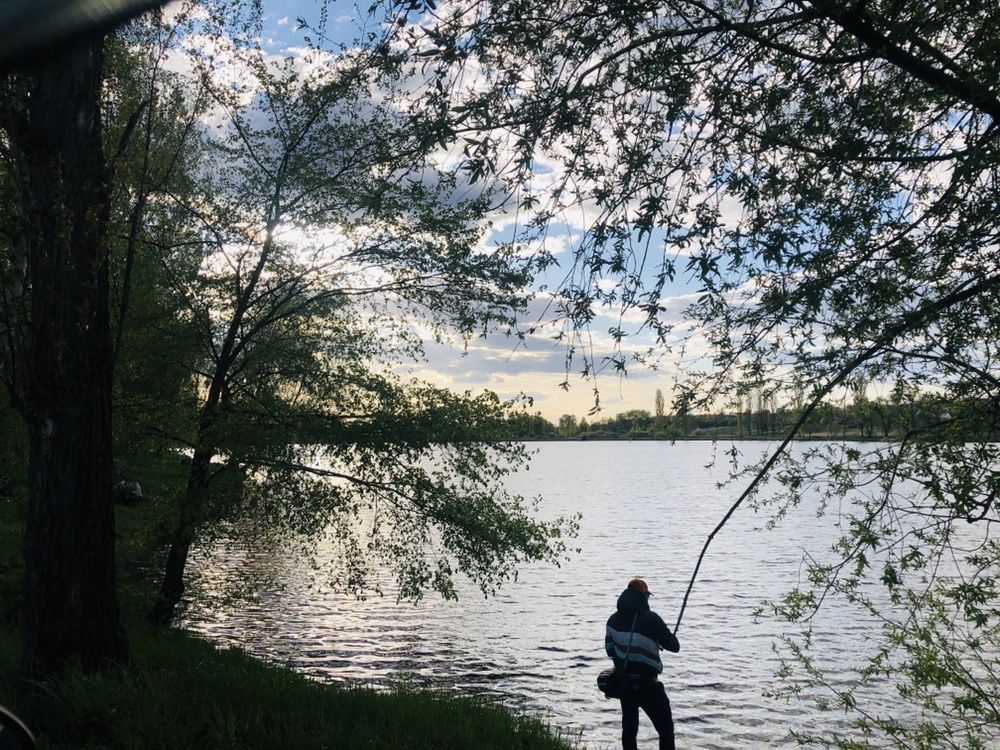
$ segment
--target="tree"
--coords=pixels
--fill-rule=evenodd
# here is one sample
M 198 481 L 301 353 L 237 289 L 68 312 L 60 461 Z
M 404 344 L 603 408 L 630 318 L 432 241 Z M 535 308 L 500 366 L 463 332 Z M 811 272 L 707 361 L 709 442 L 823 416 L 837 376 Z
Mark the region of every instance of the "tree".
M 29 497 L 24 551 L 26 579 L 22 624 L 24 661 L 31 672 L 46 672 L 75 657 L 88 669 L 127 657 L 127 646 L 117 611 L 114 568 L 114 520 L 111 499 L 111 343 L 108 310 L 108 223 L 110 208 L 109 167 L 102 141 L 102 105 L 103 37 L 70 44 L 33 72 L 8 75 L 2 83 L 0 107 L 5 178 L 18 186 L 17 231 L 5 231 L 12 271 L 27 270 L 24 283 L 9 284 L 5 290 L 5 313 L 16 316 L 21 292 L 30 299 L 25 337 L 17 343 L 10 332 L 21 324 L 7 325 L 6 377 L 28 423 L 29 456 L 28 465 Z M 27 344 L 28 357 L 22 380 L 15 360 L 22 344 Z
M 156 13 L 118 32 L 105 46 L 108 59 L 106 144 L 115 149 L 115 179 L 112 186 L 110 287 L 114 370 L 113 415 L 114 451 L 116 459 L 173 449 L 193 429 L 196 394 L 192 372 L 200 352 L 198 323 L 186 308 L 177 309 L 176 287 L 193 284 L 202 259 L 196 250 L 202 239 L 179 202 L 196 193 L 198 168 L 206 147 L 199 121 L 205 116 L 208 98 L 204 85 L 189 86 L 180 73 L 170 72 L 168 63 L 178 41 L 191 29 L 190 7 L 175 6 L 169 20 Z
M 657 389 L 655 396 L 655 418 L 662 419 L 665 415 L 665 401 L 661 389 Z
M 0 236 L 9 264 L 0 263 L 0 363 L 7 396 L 32 433 L 29 463 L 30 484 L 25 551 L 24 660 L 31 671 L 50 671 L 72 658 L 91 669 L 128 657 L 115 602 L 114 529 L 111 501 L 113 437 L 112 404 L 123 401 L 111 383 L 121 348 L 135 252 L 145 208 L 154 186 L 162 187 L 185 155 L 183 134 L 190 131 L 194 117 L 181 118 L 172 143 L 152 126 L 178 120 L 149 114 L 160 107 L 151 81 L 136 81 L 136 71 L 158 69 L 136 64 L 144 55 L 161 63 L 162 44 L 142 47 L 136 41 L 152 42 L 155 35 L 136 38 L 157 25 L 136 24 L 109 40 L 96 32 L 157 3 L 138 4 L 111 4 L 85 18 L 71 9 L 55 24 L 33 18 L 33 30 L 13 45 L 23 53 L 27 44 L 52 44 L 52 33 L 85 37 L 64 53 L 46 52 L 51 61 L 40 68 L 10 74 L 4 79 L 0 123 L 5 138 L 0 171 L 9 198 Z M 136 140 L 140 140 L 140 170 L 130 161 Z M 155 141 L 157 165 L 150 161 Z M 109 310 L 113 297 L 117 321 Z M 16 475 L 18 466 L 5 466 Z
M 812 585 L 775 605 L 774 612 L 805 625 L 819 604 L 838 594 L 886 621 L 884 647 L 859 675 L 862 680 L 897 679 L 902 692 L 926 708 L 928 718 L 907 728 L 856 703 L 847 687 L 824 683 L 800 641 L 789 645 L 810 677 L 858 713 L 864 732 L 878 731 L 900 746 L 974 746 L 996 739 L 997 707 L 984 681 L 998 672 L 995 592 L 1000 552 L 987 530 L 997 520 L 997 352 L 1000 347 L 998 232 L 997 70 L 1000 9 L 956 3 L 802 1 L 764 4 L 667 0 L 624 4 L 613 13 L 585 0 L 565 3 L 472 3 L 426 16 L 412 26 L 409 40 L 441 106 L 454 114 L 443 131 L 462 140 L 470 175 L 501 174 L 521 208 L 534 211 L 520 240 L 541 237 L 566 207 L 587 200 L 594 221 L 574 249 L 574 269 L 558 292 L 561 315 L 585 330 L 599 304 L 641 313 L 643 329 L 664 345 L 672 334 L 661 298 L 665 285 L 683 269 L 700 289 L 687 314 L 699 338 L 711 345 L 711 360 L 677 397 L 686 409 L 723 402 L 745 382 L 764 383 L 775 394 L 805 388 L 804 405 L 784 440 L 734 506 L 760 488 L 760 478 L 780 468 L 784 489 L 769 496 L 781 507 L 801 501 L 805 487 L 851 506 L 833 566 L 810 563 Z M 857 380 L 904 383 L 938 402 L 931 419 L 904 423 L 899 442 L 864 453 L 848 445 L 792 460 L 784 449 L 810 418 Z M 951 554 L 962 563 L 963 579 L 934 574 Z M 529 179 L 541 155 L 556 175 L 543 183 Z M 880 583 L 892 607 L 865 592 L 866 579 Z M 465 87 L 472 64 L 490 74 Z
M 558 424 L 558 430 L 561 437 L 570 437 L 578 433 L 579 430 L 577 420 L 574 415 L 565 414 L 560 417 Z
M 857 422 L 861 437 L 872 437 L 874 429 L 874 409 L 872 401 L 868 397 L 867 391 L 869 384 L 865 379 L 859 379 L 851 384 L 851 394 L 854 400 L 849 411 Z
M 207 90 L 219 128 L 206 137 L 197 184 L 190 195 L 169 197 L 197 230 L 197 243 L 174 243 L 198 259 L 194 276 L 172 278 L 176 304 L 198 327 L 201 350 L 194 368 L 198 400 L 187 484 L 173 520 L 169 551 L 153 617 L 166 622 L 183 595 L 187 556 L 196 539 L 237 528 L 222 522 L 244 521 L 256 533 L 294 532 L 313 536 L 332 526 L 344 553 L 339 586 L 362 596 L 371 584 L 365 572 L 373 561 L 394 566 L 401 597 L 418 598 L 427 587 L 454 596 L 453 573 L 469 574 L 489 593 L 524 559 L 556 559 L 573 522 L 537 523 L 529 517 L 521 499 L 505 492 L 497 479 L 526 458 L 522 447 L 505 442 L 512 407 L 491 396 L 461 396 L 393 375 L 392 366 L 420 353 L 421 340 L 408 325 L 415 315 L 438 336 L 455 329 L 461 337 L 513 322 L 534 263 L 511 252 L 480 253 L 478 222 L 491 201 L 487 190 L 463 198 L 454 174 L 441 166 L 419 126 L 421 113 L 391 91 L 397 62 L 381 45 L 280 59 L 265 54 L 253 41 L 229 38 L 223 26 L 212 33 L 241 78 L 239 86 L 217 71 L 218 57 L 195 57 L 198 84 Z

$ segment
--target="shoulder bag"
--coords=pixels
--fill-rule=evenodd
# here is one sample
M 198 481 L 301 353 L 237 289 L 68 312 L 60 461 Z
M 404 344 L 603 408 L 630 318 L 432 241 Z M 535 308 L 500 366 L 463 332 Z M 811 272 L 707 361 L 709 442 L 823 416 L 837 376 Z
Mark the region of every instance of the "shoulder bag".
M 636 613 L 633 618 L 629 641 L 623 665 L 603 670 L 597 677 L 597 685 L 606 698 L 624 698 L 633 694 L 635 686 L 631 677 L 627 672 L 627 667 L 638 614 Z

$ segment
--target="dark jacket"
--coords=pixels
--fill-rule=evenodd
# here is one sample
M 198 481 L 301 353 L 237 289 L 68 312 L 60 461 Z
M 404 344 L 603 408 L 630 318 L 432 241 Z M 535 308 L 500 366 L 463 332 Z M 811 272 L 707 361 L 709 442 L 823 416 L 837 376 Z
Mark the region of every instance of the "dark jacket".
M 679 642 L 658 614 L 650 610 L 646 596 L 637 590 L 626 589 L 617 599 L 617 611 L 607 620 L 605 644 L 606 651 L 617 667 L 623 664 L 628 650 L 628 672 L 645 677 L 655 677 L 663 670 L 659 655 L 660 648 L 673 652 L 679 652 Z M 635 635 L 629 633 L 635 616 Z M 630 636 L 632 645 L 629 651 Z

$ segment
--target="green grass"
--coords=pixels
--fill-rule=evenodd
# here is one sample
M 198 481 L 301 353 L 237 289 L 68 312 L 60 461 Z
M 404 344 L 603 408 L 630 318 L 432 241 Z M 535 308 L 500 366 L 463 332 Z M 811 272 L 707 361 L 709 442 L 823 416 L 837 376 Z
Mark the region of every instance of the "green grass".
M 17 646 L 11 630 L 0 635 L 0 702 L 16 711 L 37 734 L 41 748 L 85 750 L 119 748 L 155 750 L 159 748 L 290 748 L 303 749 L 399 748 L 564 750 L 571 745 L 554 737 L 543 723 L 479 699 L 450 697 L 430 692 L 403 691 L 388 693 L 316 683 L 287 668 L 265 664 L 236 650 L 219 650 L 205 642 L 179 632 L 145 630 L 130 633 L 135 663 L 131 669 L 111 676 L 88 676 L 72 670 L 57 680 L 29 683 L 17 677 Z
M 183 632 L 158 630 L 145 625 L 137 606 L 148 603 L 139 592 L 150 577 L 133 571 L 122 597 L 133 658 L 130 668 L 103 675 L 86 675 L 72 668 L 58 678 L 30 682 L 20 673 L 18 640 L 15 624 L 22 570 L 20 555 L 21 514 L 15 503 L 0 503 L 0 703 L 14 710 L 33 730 L 43 750 L 95 750 L 106 748 L 141 750 L 204 748 L 213 750 L 267 748 L 351 750 L 358 747 L 410 750 L 567 750 L 572 744 L 555 736 L 544 723 L 482 699 L 456 697 L 427 691 L 382 691 L 317 683 L 285 667 L 266 664 L 237 650 L 223 650 Z M 160 511 L 155 505 L 118 510 L 120 564 L 134 565 L 155 546 L 155 535 L 147 530 Z M 136 473 L 144 485 L 163 493 L 180 472 L 172 466 L 162 473 L 163 488 L 150 481 L 150 471 Z

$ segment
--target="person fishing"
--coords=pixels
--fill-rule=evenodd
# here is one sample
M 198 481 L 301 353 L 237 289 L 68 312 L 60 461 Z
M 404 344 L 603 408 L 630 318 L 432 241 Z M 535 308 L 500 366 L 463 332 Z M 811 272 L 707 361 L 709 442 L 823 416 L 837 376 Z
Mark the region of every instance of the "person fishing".
M 640 707 L 647 714 L 659 735 L 659 750 L 675 750 L 674 729 L 670 704 L 663 685 L 657 678 L 663 669 L 658 650 L 662 648 L 675 653 L 679 652 L 679 642 L 660 616 L 651 610 L 648 603 L 651 591 L 643 579 L 633 578 L 618 598 L 616 612 L 606 621 L 605 650 L 613 660 L 616 668 L 624 668 L 634 687 L 621 701 L 622 719 L 622 750 L 637 750 L 637 741 Z

